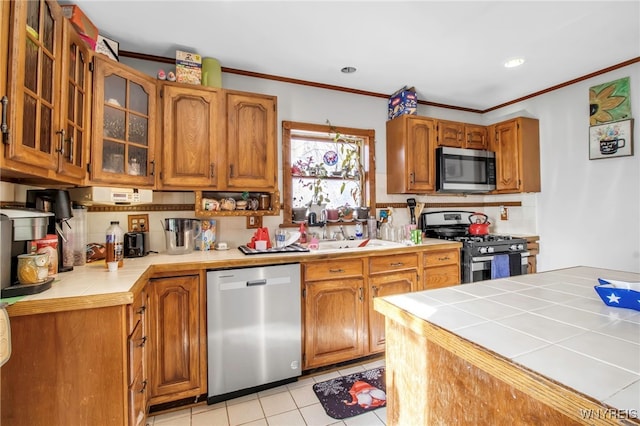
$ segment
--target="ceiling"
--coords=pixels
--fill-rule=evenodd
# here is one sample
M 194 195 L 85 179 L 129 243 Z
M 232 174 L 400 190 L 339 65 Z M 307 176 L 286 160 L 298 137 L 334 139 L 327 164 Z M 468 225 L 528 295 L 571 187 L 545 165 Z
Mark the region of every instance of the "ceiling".
M 254 1 L 113 1 L 76 0 L 62 3 L 77 3 L 104 35 L 119 42 L 121 50 L 173 58 L 177 49 L 217 58 L 224 67 L 385 94 L 389 94 L 406 85 L 415 87 L 419 100 L 477 110 L 484 110 L 618 64 L 640 56 L 640 1 Z M 526 61 L 521 67 L 509 69 L 502 66 L 506 59 L 522 56 Z M 339 71 L 346 66 L 357 67 L 355 74 L 344 74 Z

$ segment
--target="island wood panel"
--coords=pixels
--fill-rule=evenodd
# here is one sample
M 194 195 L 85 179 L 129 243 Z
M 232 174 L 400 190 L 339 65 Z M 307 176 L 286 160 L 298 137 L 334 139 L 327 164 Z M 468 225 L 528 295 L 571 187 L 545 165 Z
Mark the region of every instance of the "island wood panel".
M 580 415 L 587 410 L 604 413 L 607 407 L 571 389 L 516 364 L 456 335 L 408 313 L 381 299 L 374 299 L 375 309 L 385 315 L 386 349 L 387 425 L 423 424 L 528 425 L 621 424 L 617 419 L 603 417 L 586 420 Z M 640 424 L 639 419 L 627 420 L 627 424 Z

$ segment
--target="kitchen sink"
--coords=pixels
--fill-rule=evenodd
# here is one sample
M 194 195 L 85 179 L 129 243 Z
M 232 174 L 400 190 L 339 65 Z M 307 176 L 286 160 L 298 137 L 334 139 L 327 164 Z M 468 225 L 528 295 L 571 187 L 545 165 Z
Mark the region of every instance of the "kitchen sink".
M 335 251 L 371 249 L 379 249 L 399 247 L 403 247 L 407 244 L 396 242 L 377 239 L 370 239 L 364 247 L 357 247 L 366 240 L 341 240 L 319 241 L 319 246 L 317 251 Z

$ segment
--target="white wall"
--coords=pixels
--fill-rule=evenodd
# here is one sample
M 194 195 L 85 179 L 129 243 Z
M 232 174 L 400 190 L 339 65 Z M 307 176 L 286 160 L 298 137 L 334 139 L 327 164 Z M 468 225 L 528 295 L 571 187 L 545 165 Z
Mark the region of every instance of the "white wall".
M 640 64 L 635 64 L 487 114 L 483 117 L 487 123 L 499 121 L 506 117 L 522 114 L 540 119 L 541 166 L 542 192 L 537 195 L 536 218 L 541 250 L 538 260 L 539 270 L 548 270 L 578 265 L 585 265 L 640 272 L 640 153 L 636 142 L 634 156 L 595 160 L 589 160 L 588 147 L 589 116 L 588 111 L 589 98 L 588 91 L 589 87 L 630 76 L 632 116 L 636 116 L 633 135 L 640 136 L 638 113 L 640 109 Z

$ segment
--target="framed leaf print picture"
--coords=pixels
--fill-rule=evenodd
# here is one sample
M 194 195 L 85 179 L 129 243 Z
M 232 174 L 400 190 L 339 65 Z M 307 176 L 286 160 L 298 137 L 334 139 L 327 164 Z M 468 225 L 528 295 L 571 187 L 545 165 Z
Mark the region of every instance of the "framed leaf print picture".
M 609 158 L 633 155 L 633 141 L 632 137 L 633 123 L 633 119 L 624 120 L 597 125 L 590 127 L 589 136 L 589 159 L 598 159 Z

